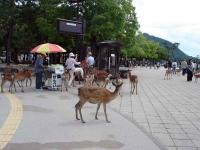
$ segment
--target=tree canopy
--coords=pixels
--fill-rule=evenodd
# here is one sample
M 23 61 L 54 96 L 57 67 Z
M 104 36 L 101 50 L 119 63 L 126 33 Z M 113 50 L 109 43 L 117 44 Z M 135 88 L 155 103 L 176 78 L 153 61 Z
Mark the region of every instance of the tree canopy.
M 77 46 L 82 38 L 75 35 L 69 34 L 62 35 L 57 32 L 56 27 L 56 18 L 60 18 L 72 20 L 77 19 L 86 21 L 86 30 L 82 41 L 91 45 L 104 40 L 114 40 L 119 41 L 123 44 L 123 48 L 122 52 L 124 56 L 129 57 L 156 59 L 163 58 L 165 54 L 158 44 L 147 41 L 141 34 L 137 35 L 139 28 L 139 24 L 136 17 L 135 8 L 132 4 L 132 0 L 85 0 L 82 5 L 80 5 L 78 17 L 77 14 L 77 5 L 72 3 L 68 0 L 4 0 L 0 2 L 0 51 L 4 50 L 15 53 L 16 55 L 20 53 L 29 53 L 31 49 L 39 44 L 49 42 L 58 44 L 65 48 L 68 51 Z

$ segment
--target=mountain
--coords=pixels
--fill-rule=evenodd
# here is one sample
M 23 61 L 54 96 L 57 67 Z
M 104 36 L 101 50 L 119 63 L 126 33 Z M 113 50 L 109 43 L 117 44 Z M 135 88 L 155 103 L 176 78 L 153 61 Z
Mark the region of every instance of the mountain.
M 192 58 L 186 54 L 179 49 L 178 46 L 179 43 L 173 43 L 164 39 L 151 35 L 150 35 L 147 33 L 143 33 L 144 37 L 149 40 L 154 42 L 159 43 L 160 46 L 166 48 L 168 51 L 169 49 L 169 55 L 170 59 L 175 60 L 180 60 Z

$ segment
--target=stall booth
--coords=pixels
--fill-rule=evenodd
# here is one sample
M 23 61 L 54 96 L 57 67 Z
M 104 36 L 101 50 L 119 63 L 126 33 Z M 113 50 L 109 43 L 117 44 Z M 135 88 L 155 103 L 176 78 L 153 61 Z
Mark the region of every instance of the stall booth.
M 113 77 L 116 77 L 117 73 L 119 73 L 119 65 L 120 49 L 122 45 L 121 43 L 114 41 L 106 41 L 98 43 L 97 44 L 97 49 L 95 53 L 95 61 L 96 67 L 100 70 L 104 70 L 113 75 Z
M 61 88 L 62 88 L 62 76 L 64 72 L 64 66 L 59 64 L 55 64 L 57 65 L 52 65 L 45 68 L 44 71 L 44 76 L 43 80 L 44 84 L 43 88 L 46 89 L 53 90 L 57 90 Z

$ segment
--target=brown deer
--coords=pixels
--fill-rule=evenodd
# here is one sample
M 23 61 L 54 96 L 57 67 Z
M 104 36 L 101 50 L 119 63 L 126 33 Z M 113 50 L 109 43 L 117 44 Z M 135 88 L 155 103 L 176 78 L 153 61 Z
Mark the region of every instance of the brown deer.
M 176 73 L 177 75 L 181 75 L 181 71 L 182 71 L 179 67 L 177 70 L 176 68 Z
M 94 78 L 93 84 L 95 82 L 98 86 L 103 87 L 107 87 L 105 86 L 109 83 L 111 76 L 112 78 L 112 75 L 103 70 L 98 70 L 94 68 L 93 70 Z
M 86 76 L 84 84 L 84 87 L 92 87 L 93 85 L 94 78 L 94 74 L 90 74 L 86 75 Z
M 171 69 L 167 69 L 165 73 L 164 79 L 164 81 L 166 76 L 167 80 L 172 79 L 172 70 Z
M 26 82 L 26 88 L 28 85 L 27 86 L 29 80 L 30 83 L 29 86 L 33 85 L 32 84 L 32 79 L 31 78 L 33 75 L 33 71 L 25 69 L 24 72 L 24 74 Z M 18 85 L 21 87 L 21 86 L 17 80 Z
M 198 80 L 199 77 L 200 79 L 200 74 L 194 74 L 196 84 Z
M 110 123 L 110 121 L 108 119 L 106 111 L 106 104 L 113 100 L 118 96 L 118 92 L 119 92 L 121 85 L 122 87 L 123 82 L 115 84 L 113 81 L 113 84 L 115 87 L 114 93 L 109 90 L 105 88 L 99 87 L 82 87 L 78 89 L 79 102 L 75 105 L 76 119 L 79 120 L 80 120 L 78 116 L 78 110 L 82 123 L 85 123 L 82 116 L 81 110 L 84 104 L 87 102 L 94 104 L 97 104 L 97 108 L 96 112 L 95 119 L 98 120 L 98 117 L 97 117 L 100 106 L 103 103 L 104 112 L 105 116 L 107 122 Z
M 133 95 L 134 91 L 135 89 L 136 91 L 136 96 L 137 94 L 137 89 L 138 79 L 137 75 L 132 75 L 130 69 L 128 73 L 130 83 L 131 85 L 131 92 Z
M 12 94 L 12 87 L 14 86 L 15 87 L 15 84 L 16 82 L 20 81 L 21 83 L 20 88 L 21 86 L 21 92 L 24 92 L 23 85 L 23 84 L 25 80 L 26 78 L 27 80 L 26 71 L 27 70 L 23 70 L 21 71 L 20 71 L 14 74 L 13 80 L 12 81 L 10 87 L 11 88 L 10 91 Z M 16 91 L 16 87 L 15 89 L 15 93 Z
M 9 92 L 11 89 L 11 84 L 13 80 L 14 76 L 14 74 L 9 73 L 5 73 L 1 75 L 2 79 L 1 86 L 1 92 L 3 93 L 4 92 L 3 87 L 4 85 L 7 81 L 10 82 Z M 15 85 L 14 87 L 16 88 Z
M 65 71 L 62 76 L 61 87 L 61 91 L 62 93 L 63 85 L 63 83 L 67 92 L 68 90 L 67 85 L 67 81 L 69 81 L 70 75 L 68 71 Z

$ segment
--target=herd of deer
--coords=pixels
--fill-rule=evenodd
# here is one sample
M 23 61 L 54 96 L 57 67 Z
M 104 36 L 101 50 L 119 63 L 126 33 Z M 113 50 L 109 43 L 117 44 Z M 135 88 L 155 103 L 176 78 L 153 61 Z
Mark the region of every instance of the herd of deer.
M 115 83 L 113 79 L 112 83 L 115 87 L 115 89 L 113 92 L 110 90 L 106 88 L 106 86 L 110 81 L 111 83 L 112 75 L 102 70 L 98 70 L 94 69 L 93 71 L 86 75 L 84 83 L 84 86 L 78 88 L 78 94 L 79 100 L 77 104 L 75 106 L 75 112 L 77 121 L 81 119 L 82 124 L 86 122 L 83 119 L 82 113 L 81 110 L 84 104 L 87 102 L 94 104 L 97 104 L 95 119 L 98 119 L 98 112 L 101 105 L 102 103 L 106 120 L 109 124 L 110 120 L 109 122 L 106 111 L 106 104 L 115 99 L 119 93 L 123 83 L 118 74 Z M 16 92 L 16 88 L 15 84 L 18 83 L 19 87 L 21 87 L 21 91 L 24 92 L 24 81 L 26 81 L 26 86 L 27 86 L 29 80 L 30 84 L 31 87 L 32 81 L 31 77 L 33 76 L 33 72 L 32 71 L 27 69 L 23 69 L 19 71 L 15 69 L 11 71 L 9 71 L 5 69 L 2 75 L 1 90 L 1 92 L 4 92 L 3 87 L 6 82 L 10 82 L 9 90 L 12 94 L 12 88 L 14 87 Z M 130 89 L 131 94 L 137 93 L 138 76 L 136 75 L 131 74 L 131 70 L 128 70 L 128 74 L 130 86 L 131 86 L 131 91 Z M 69 79 L 69 73 L 65 72 L 62 77 L 61 92 L 63 87 L 63 83 L 67 91 L 67 82 Z M 169 79 L 172 77 L 172 70 L 166 70 L 165 75 L 166 78 Z M 198 81 L 197 80 L 200 76 L 199 72 L 194 73 L 195 81 L 196 82 Z M 179 73 L 182 71 L 178 70 L 176 71 Z M 97 86 L 93 86 L 95 82 Z M 80 119 L 79 118 L 80 115 Z
M 12 69 L 8 68 L 10 69 L 5 69 L 3 73 L 1 75 L 2 79 L 1 86 L 1 90 L 2 94 L 4 92 L 3 87 L 6 82 L 10 82 L 9 91 L 10 92 L 12 93 L 12 89 L 14 86 L 15 90 L 16 91 L 17 91 L 16 88 L 15 84 L 18 83 L 19 87 L 21 87 L 21 91 L 24 92 L 24 87 L 23 89 L 24 83 L 25 80 L 26 82 L 26 87 L 28 83 L 29 80 L 30 84 L 31 87 L 32 81 L 31 77 L 33 76 L 33 71 L 25 69 L 23 69 L 19 71 L 16 69 Z
M 80 120 L 81 118 L 82 123 L 86 123 L 85 122 L 82 115 L 81 110 L 84 104 L 87 102 L 94 104 L 97 104 L 97 108 L 96 112 L 95 119 L 98 119 L 97 115 L 101 104 L 103 104 L 104 111 L 105 117 L 107 122 L 111 122 L 108 119 L 106 111 L 106 104 L 115 99 L 119 93 L 123 83 L 119 76 L 117 76 L 116 81 L 113 80 L 112 83 L 115 87 L 115 89 L 113 92 L 107 89 L 106 86 L 111 80 L 111 75 L 105 71 L 99 70 L 94 69 L 92 72 L 87 75 L 85 79 L 84 86 L 78 88 L 78 94 L 79 100 L 77 104 L 75 106 L 76 119 Z M 16 88 L 15 84 L 18 83 L 19 87 L 21 87 L 21 91 L 24 92 L 24 81 L 26 81 L 26 87 L 28 83 L 29 80 L 31 86 L 33 73 L 31 70 L 23 69 L 19 71 L 18 70 L 10 71 L 9 71 L 5 69 L 3 73 L 2 72 L 1 92 L 4 92 L 3 87 L 6 82 L 10 82 L 9 90 L 12 94 L 12 88 L 14 87 L 16 92 Z M 131 91 L 129 91 L 133 94 L 135 89 L 137 95 L 137 89 L 138 79 L 137 75 L 132 75 L 130 70 L 128 75 L 131 87 Z M 65 72 L 62 77 L 62 85 L 64 84 L 67 91 L 67 80 L 69 80 L 69 73 Z M 93 86 L 95 82 L 97 86 Z M 78 113 L 79 111 L 80 119 L 79 118 Z M 61 89 L 62 91 L 62 87 L 61 85 Z

